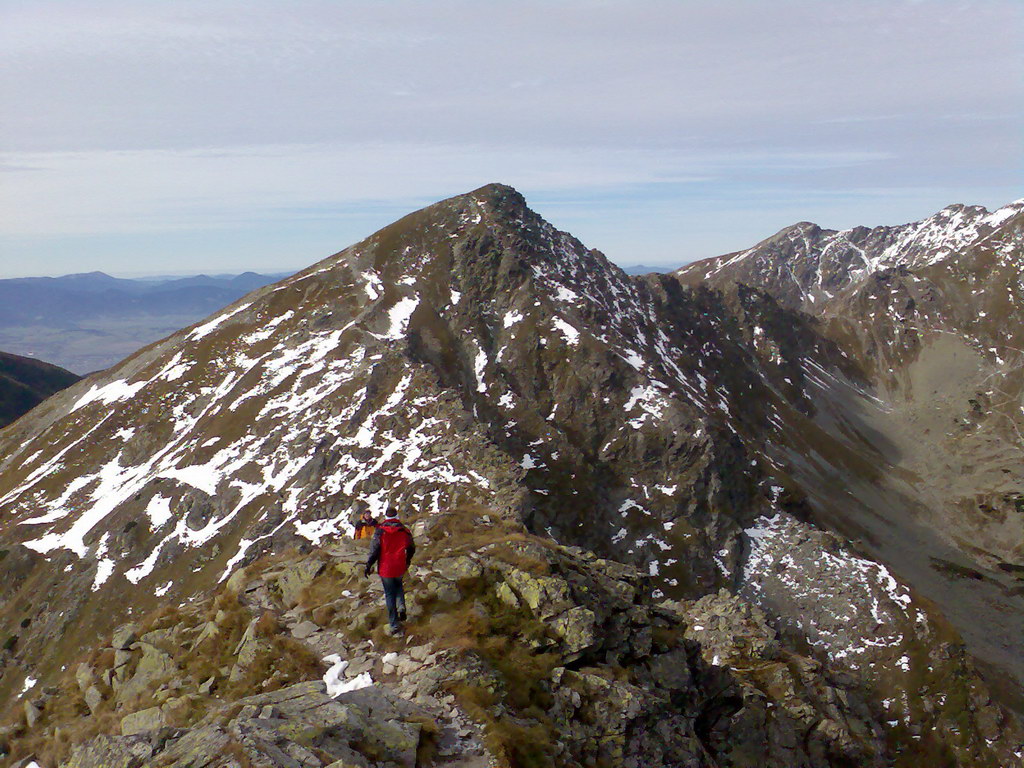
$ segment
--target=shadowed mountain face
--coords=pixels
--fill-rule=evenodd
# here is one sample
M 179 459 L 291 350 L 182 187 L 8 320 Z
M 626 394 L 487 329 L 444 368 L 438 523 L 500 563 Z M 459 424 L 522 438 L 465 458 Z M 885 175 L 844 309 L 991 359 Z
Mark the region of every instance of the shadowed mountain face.
M 781 302 L 816 316 L 822 335 L 837 342 L 868 379 L 878 401 L 863 411 L 859 431 L 847 428 L 844 440 L 868 471 L 850 472 L 848 462 L 793 454 L 788 463 L 809 497 L 816 519 L 857 539 L 875 556 L 894 564 L 922 593 L 939 603 L 987 664 L 995 665 L 992 680 L 1004 680 L 1008 671 L 1016 681 L 1007 695 L 1021 707 L 1020 682 L 1024 677 L 1021 619 L 1024 608 L 1024 471 L 1022 465 L 1024 330 L 1024 200 L 991 212 L 980 207 L 952 206 L 921 222 L 901 226 L 833 232 L 802 222 L 745 251 L 690 265 L 675 273 L 683 283 L 727 288 L 740 283 L 766 290 Z
M 79 380 L 78 376 L 55 366 L 35 360 L 0 352 L 0 428 L 9 424 L 50 396 L 66 388 Z
M 970 580 L 980 596 L 946 619 L 940 589 L 957 585 L 965 549 L 927 514 L 927 499 L 900 463 L 908 448 L 887 426 L 894 408 L 877 372 L 885 358 L 874 337 L 841 332 L 759 289 L 736 284 L 686 287 L 677 275 L 630 276 L 533 213 L 514 189 L 493 185 L 421 210 L 301 273 L 252 294 L 196 326 L 173 335 L 49 401 L 0 435 L 0 532 L 6 551 L 0 622 L 7 636 L 0 696 L 16 701 L 26 677 L 50 680 L 127 615 L 211 589 L 261 554 L 346 533 L 357 499 L 380 511 L 389 502 L 422 521 L 456 510 L 481 509 L 539 535 L 633 567 L 645 579 L 635 599 L 644 602 L 704 600 L 724 588 L 767 613 L 786 648 L 805 655 L 811 669 L 871 704 L 852 727 L 814 710 L 804 727 L 827 735 L 820 765 L 883 765 L 892 755 L 934 759 L 934 765 L 1002 765 L 1019 748 L 1019 726 L 988 694 L 957 634 L 973 621 L 990 621 L 988 638 L 972 635 L 970 649 L 1007 679 L 1004 702 L 1017 692 L 1013 624 L 1021 616 L 1011 571 Z M 696 730 L 708 739 L 718 719 L 748 717 L 738 705 L 725 707 Z M 906 366 L 923 359 L 907 341 Z M 698 641 L 714 644 L 695 621 Z
M 253 290 L 273 282 L 279 278 L 250 273 L 234 276 L 200 276 L 176 279 L 131 280 L 115 278 L 99 272 L 52 278 L 23 278 L 0 280 L 0 347 L 18 354 L 51 361 L 83 375 L 106 368 L 146 345 L 195 322 Z

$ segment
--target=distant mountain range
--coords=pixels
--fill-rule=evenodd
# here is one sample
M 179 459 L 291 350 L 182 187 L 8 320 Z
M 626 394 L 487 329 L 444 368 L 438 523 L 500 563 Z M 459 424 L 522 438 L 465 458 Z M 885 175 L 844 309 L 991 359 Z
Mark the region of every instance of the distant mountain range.
M 105 369 L 142 347 L 195 322 L 253 290 L 281 279 L 282 275 L 262 275 L 250 272 L 239 275 L 198 276 L 136 280 L 115 278 L 100 271 L 59 277 L 20 278 L 0 280 L 0 348 L 19 355 L 45 360 L 79 374 Z
M 657 266 L 645 265 L 644 264 L 627 266 L 622 268 L 625 273 L 631 275 L 640 275 L 654 273 L 664 274 L 673 271 L 672 267 L 663 265 Z

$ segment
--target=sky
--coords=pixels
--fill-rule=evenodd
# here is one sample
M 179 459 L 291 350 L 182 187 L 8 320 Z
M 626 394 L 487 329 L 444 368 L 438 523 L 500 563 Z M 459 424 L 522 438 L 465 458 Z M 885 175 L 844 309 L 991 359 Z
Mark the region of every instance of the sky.
M 330 255 L 416 208 L 497 181 L 517 187 L 537 212 L 622 265 L 672 265 L 742 249 L 799 220 L 837 229 L 915 221 L 957 201 L 996 208 L 1024 195 L 1024 4 L 1017 0 L 857 0 L 551 0 L 223 1 L 89 1 L 4 0 L 0 14 L 0 277 L 99 271 L 122 275 L 295 271 Z

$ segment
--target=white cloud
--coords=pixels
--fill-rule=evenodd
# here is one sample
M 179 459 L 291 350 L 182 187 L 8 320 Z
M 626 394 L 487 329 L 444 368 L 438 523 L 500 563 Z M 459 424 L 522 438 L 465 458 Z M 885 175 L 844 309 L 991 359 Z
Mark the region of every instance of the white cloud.
M 871 153 L 849 152 L 692 154 L 671 150 L 535 147 L 382 144 L 368 145 L 308 145 L 230 148 L 214 151 L 108 151 L 8 154 L 9 165 L 34 169 L 7 173 L 17 191 L 0 210 L 0 235 L 151 232 L 239 225 L 268 216 L 301 215 L 304 208 L 329 209 L 329 216 L 346 207 L 372 201 L 403 199 L 418 200 L 460 193 L 492 181 L 508 182 L 535 192 L 611 189 L 648 184 L 681 184 L 707 182 L 738 169 L 793 170 L 846 167 L 885 158 Z
M 19 252 L 46 258 L 47 238 L 222 230 L 258 221 L 298 230 L 309 217 L 349 213 L 370 202 L 423 203 L 494 181 L 510 182 L 529 195 L 583 201 L 621 199 L 652 186 L 660 188 L 659 211 L 674 200 L 680 211 L 658 245 L 652 240 L 650 215 L 621 221 L 615 235 L 663 253 L 694 247 L 678 238 L 734 211 L 729 236 L 753 241 L 770 233 L 738 221 L 740 212 L 776 197 L 791 201 L 795 218 L 812 218 L 816 195 L 850 189 L 933 189 L 933 196 L 900 197 L 910 218 L 956 200 L 996 204 L 1019 166 L 1023 87 L 1021 4 L 1007 0 L 970 4 L 949 1 L 829 3 L 620 1 L 494 2 L 455 1 L 366 3 L 345 1 L 128 3 L 94 1 L 11 3 L 0 26 L 0 65 L 7 74 L 0 92 L 0 235 L 19 238 Z M 890 199 L 855 211 L 876 218 L 893 210 Z M 710 235 L 701 240 L 701 256 L 714 247 Z M 590 233 L 605 234 L 592 216 Z M 801 191 L 810 212 L 798 210 Z

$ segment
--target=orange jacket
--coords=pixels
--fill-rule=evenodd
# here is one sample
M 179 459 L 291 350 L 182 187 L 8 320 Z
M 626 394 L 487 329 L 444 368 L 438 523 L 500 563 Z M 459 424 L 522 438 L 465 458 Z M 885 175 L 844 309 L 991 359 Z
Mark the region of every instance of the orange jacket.
M 360 539 L 371 538 L 374 536 L 376 529 L 376 520 L 368 523 L 361 520 L 356 522 L 353 538 L 358 540 Z

